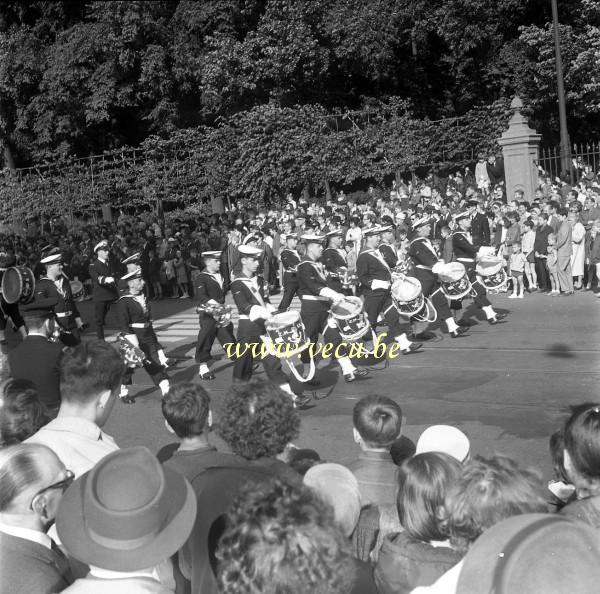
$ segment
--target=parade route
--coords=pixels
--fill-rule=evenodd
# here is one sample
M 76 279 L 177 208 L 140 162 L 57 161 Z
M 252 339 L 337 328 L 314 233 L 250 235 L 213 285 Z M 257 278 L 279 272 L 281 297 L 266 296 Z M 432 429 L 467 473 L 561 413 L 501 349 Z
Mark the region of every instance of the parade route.
M 423 352 L 390 360 L 388 368 L 372 371 L 370 378 L 349 384 L 345 383 L 337 366 L 321 362 L 317 376 L 321 383 L 317 393 L 322 399 L 314 401 L 312 408 L 301 411 L 302 427 L 297 445 L 316 449 L 326 459 L 340 461 L 353 459 L 358 451 L 352 439 L 351 412 L 355 401 L 367 393 L 381 393 L 392 397 L 401 405 L 405 416 L 404 434 L 415 441 L 428 424 L 449 423 L 460 427 L 470 437 L 473 451 L 481 454 L 504 453 L 549 472 L 548 437 L 557 426 L 568 405 L 600 399 L 600 301 L 591 292 L 577 292 L 573 297 L 555 298 L 533 293 L 522 300 L 511 300 L 502 294 L 491 297 L 497 309 L 509 312 L 506 323 L 493 326 L 473 317 L 477 323 L 469 331 L 470 336 L 453 340 L 437 331 L 438 338 L 425 343 Z M 131 393 L 138 395 L 136 404 L 129 406 L 117 403 L 105 429 L 122 447 L 143 443 L 155 451 L 174 440 L 165 428 L 160 411 L 160 392 L 151 385 L 147 374 L 137 371 Z M 167 300 L 152 303 L 157 334 L 170 356 L 178 359 L 178 364 L 169 372 L 173 381 L 199 381 L 193 357 L 198 326 L 194 303 L 189 300 Z M 213 364 L 218 378 L 205 384 L 212 395 L 217 418 L 220 398 L 231 383 L 231 362 L 226 359 L 217 343 L 213 352 L 222 359 Z M 85 318 L 91 319 L 91 302 L 84 302 L 81 308 Z M 107 339 L 112 340 L 116 333 L 109 328 L 114 319 L 111 311 Z M 299 308 L 299 302 L 295 298 L 292 308 Z M 257 377 L 265 377 L 260 367 Z M 94 336 L 91 328 L 85 336 Z

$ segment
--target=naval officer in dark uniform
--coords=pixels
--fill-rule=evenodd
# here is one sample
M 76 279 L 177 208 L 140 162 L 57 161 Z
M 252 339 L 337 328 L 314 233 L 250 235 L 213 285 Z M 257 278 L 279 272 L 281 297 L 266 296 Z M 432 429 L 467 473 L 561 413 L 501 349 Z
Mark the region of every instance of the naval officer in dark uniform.
M 283 269 L 283 295 L 278 308 L 278 312 L 284 312 L 290 307 L 293 297 L 298 293 L 297 267 L 301 258 L 297 251 L 298 237 L 296 233 L 290 233 L 285 236 L 285 246 L 280 253 L 280 258 Z
M 214 317 L 208 313 L 200 311 L 199 316 L 200 328 L 197 339 L 195 359 L 199 366 L 199 378 L 205 380 L 215 379 L 215 374 L 208 366 L 211 361 L 211 349 L 217 337 L 221 345 L 230 344 L 235 342 L 233 325 L 230 320 L 226 325 L 218 325 Z M 205 251 L 201 255 L 205 264 L 205 269 L 199 273 L 197 282 L 194 290 L 201 306 L 209 305 L 224 305 L 225 301 L 227 288 L 225 280 L 220 273 L 220 265 L 221 251 Z
M 104 328 L 106 316 L 111 306 L 118 298 L 117 284 L 114 274 L 109 264 L 109 248 L 107 240 L 102 240 L 94 247 L 94 251 L 97 257 L 89 266 L 89 272 L 92 282 L 92 298 L 94 305 L 94 309 L 97 339 L 104 340 Z
M 324 267 L 327 272 L 328 281 L 328 285 L 332 290 L 345 295 L 352 295 L 351 290 L 342 283 L 344 274 L 347 274 L 348 266 L 346 257 L 346 253 L 342 247 L 342 240 L 343 232 L 340 228 L 329 232 L 326 234 L 328 245 L 323 251 L 321 258 Z

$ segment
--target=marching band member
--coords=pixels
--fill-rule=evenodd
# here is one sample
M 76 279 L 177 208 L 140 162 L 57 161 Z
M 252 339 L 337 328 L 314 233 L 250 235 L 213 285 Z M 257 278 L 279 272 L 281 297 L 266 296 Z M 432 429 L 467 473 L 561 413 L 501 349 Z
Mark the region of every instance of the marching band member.
M 328 322 L 330 303 L 336 304 L 343 300 L 345 296 L 329 287 L 323 266 L 319 261 L 322 255 L 324 237 L 315 235 L 303 235 L 302 239 L 306 246 L 306 253 L 298 267 L 298 278 L 301 307 L 300 313 L 305 329 L 307 337 L 312 344 L 316 344 L 321 333 L 326 343 L 331 344 L 334 350 L 343 342 L 338 330 Z M 342 371 L 345 381 L 349 383 L 368 375 L 366 370 L 356 368 L 348 356 L 343 356 L 336 359 Z M 301 353 L 301 359 L 303 363 L 308 363 L 310 359 L 310 353 L 308 349 Z
M 347 259 L 345 250 L 342 248 L 343 232 L 340 228 L 329 232 L 326 234 L 328 245 L 323 251 L 321 261 L 328 274 L 328 286 L 333 290 L 342 294 L 351 294 L 348 288 L 344 287 L 342 281 L 342 276 L 348 269 Z
M 430 299 L 437 312 L 438 318 L 445 322 L 449 333 L 452 338 L 456 338 L 467 332 L 467 328 L 461 327 L 455 322 L 446 297 L 439 288 L 434 270 L 436 266 L 440 261 L 429 238 L 431 231 L 431 221 L 429 217 L 425 217 L 413 223 L 413 229 L 417 235 L 409 245 L 408 254 L 411 258 L 415 266 L 414 273 L 415 278 L 420 282 L 422 288 L 423 296 Z
M 293 298 L 298 292 L 297 268 L 301 258 L 297 251 L 298 237 L 296 233 L 288 233 L 285 237 L 286 246 L 281 251 L 280 258 L 283 269 L 283 296 L 278 308 L 278 312 L 285 312 L 290 306 Z
M 144 287 L 145 283 L 140 269 L 124 275 L 121 279 L 128 283 L 128 293 L 120 297 L 117 303 L 117 310 L 119 321 L 119 329 L 128 341 L 143 352 L 145 356 L 143 366 L 155 385 L 159 387 L 163 396 L 169 392 L 169 380 L 165 366 L 160 362 L 158 351 L 161 347 L 156 336 L 153 326 L 148 302 L 144 294 Z M 128 367 L 122 382 L 121 398 L 128 403 L 133 402 L 124 386 L 131 385 L 134 369 Z
M 60 340 L 67 346 L 75 346 L 81 342 L 80 331 L 85 327 L 73 297 L 70 282 L 63 272 L 62 253 L 57 249 L 52 249 L 41 259 L 40 263 L 45 266 L 46 274 L 35 283 L 35 299 L 50 298 L 57 302 L 54 308 L 54 313 L 60 331 Z
M 22 338 L 27 337 L 27 332 L 24 320 L 20 313 L 18 303 L 8 303 L 3 294 L 0 297 L 0 344 L 7 345 L 5 334 L 7 320 L 10 320 L 14 330 L 19 332 Z M 16 264 L 16 260 L 14 256 L 11 257 L 3 246 L 0 246 L 0 288 L 2 282 L 3 276 L 6 270 Z
M 452 238 L 453 249 L 456 260 L 464 265 L 469 279 L 475 292 L 474 303 L 483 310 L 486 316 L 488 323 L 492 325 L 496 324 L 501 320 L 506 317 L 506 314 L 497 313 L 493 308 L 487 296 L 487 290 L 477 278 L 476 271 L 476 259 L 478 250 L 472 243 L 469 231 L 471 224 L 471 212 L 467 211 L 454 216 L 459 229 L 453 233 Z
M 402 354 L 408 354 L 418 351 L 423 344 L 410 342 L 406 334 L 400 329 L 399 315 L 391 300 L 390 290 L 392 282 L 391 270 L 378 249 L 381 238 L 382 227 L 375 226 L 363 231 L 364 247 L 357 258 L 357 274 L 363 290 L 364 300 L 364 307 L 373 330 L 376 331 L 379 314 L 383 313 L 391 335 L 395 341 L 399 343 Z
M 399 259 L 397 249 L 395 245 L 395 238 L 394 236 L 395 224 L 385 222 L 386 226 L 382 232 L 382 239 L 379 246 L 379 250 L 388 266 L 392 271 L 396 268 Z
M 249 381 L 252 376 L 254 357 L 252 350 L 253 345 L 262 345 L 261 336 L 266 334 L 265 323 L 277 309 L 270 303 L 267 283 L 263 277 L 256 274 L 263 253 L 262 249 L 248 245 L 240 245 L 238 249 L 240 253 L 241 273 L 234 278 L 231 284 L 231 290 L 239 315 L 237 338 L 238 352 L 234 363 L 233 374 L 234 381 Z M 289 379 L 283 371 L 280 360 L 272 354 L 267 354 L 261 361 L 266 373 L 270 380 L 292 396 L 297 407 L 302 407 L 310 401 L 309 397 L 294 394 L 289 384 Z
M 89 266 L 89 272 L 92 282 L 92 299 L 94 303 L 95 318 L 97 338 L 104 341 L 104 330 L 105 320 L 111 306 L 118 297 L 117 287 L 114 275 L 109 265 L 108 257 L 109 255 L 109 246 L 107 240 L 101 240 L 94 248 L 94 252 L 97 257 Z
M 141 268 L 141 252 L 137 252 L 122 260 L 121 259 L 121 264 L 126 266 L 126 270 L 125 274 L 130 274 L 128 273 L 134 272 Z M 122 278 L 118 280 L 117 286 L 119 294 L 119 297 L 128 293 L 129 290 L 127 281 Z
M 217 337 L 222 345 L 235 342 L 233 331 L 233 324 L 230 322 L 225 325 L 219 325 L 213 316 L 206 312 L 199 311 L 199 317 L 200 329 L 198 335 L 195 356 L 195 360 L 199 365 L 199 378 L 205 380 L 215 380 L 215 373 L 209 369 L 208 365 L 211 360 L 211 349 Z M 206 267 L 199 275 L 195 291 L 201 306 L 224 305 L 228 283 L 219 272 L 220 266 L 221 251 L 206 251 L 201 254 Z

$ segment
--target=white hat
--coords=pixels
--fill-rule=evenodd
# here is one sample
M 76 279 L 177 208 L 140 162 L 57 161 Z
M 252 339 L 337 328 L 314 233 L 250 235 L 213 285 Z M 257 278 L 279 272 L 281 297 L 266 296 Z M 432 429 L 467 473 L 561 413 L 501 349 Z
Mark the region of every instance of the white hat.
M 380 226 L 376 226 L 363 230 L 362 234 L 366 237 L 367 236 L 380 235 L 383 231 L 384 233 L 384 228 Z
M 136 252 L 123 260 L 120 262 L 123 264 L 137 263 L 140 259 L 141 258 L 141 254 L 140 252 Z
M 53 251 L 39 261 L 42 264 L 49 265 L 59 263 L 62 261 L 62 254 L 58 251 L 51 250 Z
M 308 244 L 313 243 L 323 243 L 326 237 L 322 236 L 313 234 L 306 234 L 301 236 L 302 241 L 303 241 Z
M 128 273 L 121 277 L 121 280 L 126 281 L 128 281 L 133 280 L 138 278 L 142 278 L 142 273 L 140 268 Z
M 245 257 L 250 257 L 257 258 L 263 253 L 262 249 L 258 248 L 254 246 L 246 245 L 239 245 L 238 249 L 242 257 L 247 256 Z
M 209 259 L 220 259 L 222 252 L 220 251 L 206 251 L 201 253 L 202 258 Z
M 101 249 L 109 250 L 108 249 L 109 245 L 107 240 L 101 240 L 94 248 L 94 252 L 96 252 Z
M 465 434 L 457 428 L 449 425 L 435 425 L 427 428 L 420 436 L 416 446 L 416 454 L 431 452 L 439 452 L 448 454 L 462 463 L 467 457 L 470 450 L 470 444 L 469 440 Z

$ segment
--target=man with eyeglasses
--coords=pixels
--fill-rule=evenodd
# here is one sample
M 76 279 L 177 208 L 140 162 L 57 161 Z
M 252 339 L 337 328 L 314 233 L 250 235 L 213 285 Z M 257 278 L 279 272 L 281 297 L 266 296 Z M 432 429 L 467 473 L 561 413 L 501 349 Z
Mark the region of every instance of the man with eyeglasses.
M 47 533 L 55 518 L 63 493 L 74 480 L 74 476 L 51 450 L 45 446 L 37 444 L 22 444 L 0 449 L 0 593 L 5 594 L 20 594 L 24 592 L 46 594 L 62 591 L 72 583 L 73 579 L 68 560 Z

